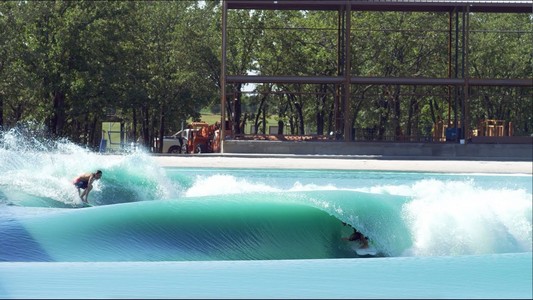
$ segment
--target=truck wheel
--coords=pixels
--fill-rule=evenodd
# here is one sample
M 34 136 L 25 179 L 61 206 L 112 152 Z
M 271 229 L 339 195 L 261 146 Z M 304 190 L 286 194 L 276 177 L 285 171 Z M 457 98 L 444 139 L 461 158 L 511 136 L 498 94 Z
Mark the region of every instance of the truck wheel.
M 181 149 L 181 147 L 177 146 L 173 146 L 169 148 L 168 153 L 178 153 L 178 154 L 182 152 Z

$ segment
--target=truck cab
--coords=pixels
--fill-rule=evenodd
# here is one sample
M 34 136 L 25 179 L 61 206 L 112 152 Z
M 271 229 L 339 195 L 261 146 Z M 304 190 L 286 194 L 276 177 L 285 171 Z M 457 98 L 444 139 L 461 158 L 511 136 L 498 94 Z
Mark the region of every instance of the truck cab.
M 188 137 L 191 134 L 189 133 L 190 129 L 183 129 L 170 136 L 164 136 L 163 141 L 162 153 L 187 153 L 183 151 L 186 146 Z

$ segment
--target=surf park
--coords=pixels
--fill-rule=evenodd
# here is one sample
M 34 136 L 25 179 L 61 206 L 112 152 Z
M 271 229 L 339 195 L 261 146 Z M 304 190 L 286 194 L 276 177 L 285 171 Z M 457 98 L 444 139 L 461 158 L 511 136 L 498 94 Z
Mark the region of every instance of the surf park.
M 166 299 L 532 299 L 533 113 L 533 66 L 531 62 L 533 6 L 530 0 L 363 0 L 77 1 L 0 1 L 0 258 L 0 299 Z

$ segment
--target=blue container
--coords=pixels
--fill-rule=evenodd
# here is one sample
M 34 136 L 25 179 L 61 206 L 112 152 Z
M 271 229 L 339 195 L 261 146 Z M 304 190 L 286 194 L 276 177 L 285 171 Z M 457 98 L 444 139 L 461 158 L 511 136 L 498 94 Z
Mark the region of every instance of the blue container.
M 461 135 L 461 128 L 447 128 L 445 133 L 446 137 L 446 141 L 458 141 Z

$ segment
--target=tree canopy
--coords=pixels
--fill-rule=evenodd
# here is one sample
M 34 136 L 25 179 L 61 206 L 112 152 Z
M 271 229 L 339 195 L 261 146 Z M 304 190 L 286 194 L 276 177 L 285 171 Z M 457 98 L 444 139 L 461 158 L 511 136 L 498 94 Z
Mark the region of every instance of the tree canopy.
M 199 118 L 201 109 L 210 108 L 220 112 L 221 20 L 221 1 L 6 1 L 0 2 L 0 126 L 5 129 L 29 121 L 45 126 L 49 136 L 65 138 L 94 149 L 100 142 L 101 122 L 112 119 L 126 123 L 130 139 L 152 146 L 153 139 L 177 131 L 187 120 Z M 244 75 L 252 73 L 268 75 L 338 75 L 337 12 L 306 11 L 233 10 L 228 17 L 228 73 Z M 358 76 L 406 76 L 447 77 L 447 15 L 434 13 L 379 12 L 352 12 L 352 27 L 351 72 Z M 326 134 L 334 129 L 339 117 L 334 114 L 336 87 L 325 84 L 257 84 L 253 93 L 245 93 L 241 84 L 235 84 L 229 90 L 227 112 L 234 124 L 234 133 L 250 132 L 245 122 L 251 122 L 253 133 L 267 133 L 266 118 L 275 118 L 279 123 L 278 133 L 295 134 Z M 379 137 L 430 133 L 434 124 L 451 117 L 446 87 L 353 85 L 349 116 L 354 128 L 370 129 Z M 470 61 L 469 72 L 476 77 L 499 78 L 532 78 L 533 66 L 531 47 L 533 43 L 532 14 L 477 14 L 471 14 Z M 513 123 L 515 135 L 529 135 L 533 130 L 533 87 L 493 87 L 473 87 L 470 106 L 473 124 L 484 119 L 501 119 Z

